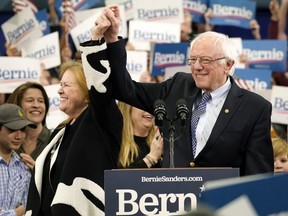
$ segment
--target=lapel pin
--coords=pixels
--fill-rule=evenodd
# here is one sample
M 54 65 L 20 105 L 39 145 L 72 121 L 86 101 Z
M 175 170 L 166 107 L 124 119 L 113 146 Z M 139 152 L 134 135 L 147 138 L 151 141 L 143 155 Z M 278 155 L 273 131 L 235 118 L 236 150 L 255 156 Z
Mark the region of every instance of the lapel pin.
M 225 113 L 229 113 L 229 109 L 225 109 L 224 111 Z

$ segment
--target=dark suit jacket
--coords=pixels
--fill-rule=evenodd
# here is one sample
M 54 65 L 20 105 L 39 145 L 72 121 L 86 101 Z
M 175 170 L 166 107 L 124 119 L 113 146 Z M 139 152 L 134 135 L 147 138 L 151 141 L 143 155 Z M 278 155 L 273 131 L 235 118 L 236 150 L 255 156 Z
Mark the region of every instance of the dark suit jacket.
M 186 122 L 185 128 L 182 127 L 179 120 L 175 120 L 172 125 L 175 127 L 174 158 L 175 167 L 229 167 L 240 168 L 240 175 L 247 175 L 268 172 L 273 172 L 274 163 L 272 146 L 270 134 L 271 121 L 270 119 L 272 107 L 271 103 L 255 93 L 239 88 L 231 76 L 230 78 L 232 85 L 227 97 L 209 138 L 205 146 L 195 159 L 193 160 L 191 140 L 191 128 L 190 123 L 192 107 L 197 95 L 201 90 L 197 88 L 191 74 L 183 73 L 180 72 L 170 79 L 160 84 L 150 83 L 139 83 L 132 81 L 126 69 L 126 52 L 122 40 L 108 45 L 108 58 L 110 62 L 114 94 L 115 98 L 147 111 L 154 114 L 154 102 L 158 99 L 162 99 L 165 101 L 167 114 L 168 119 L 175 119 L 176 103 L 179 98 L 186 100 L 188 108 L 190 112 Z M 163 167 L 169 167 L 169 134 L 169 128 L 171 128 L 171 122 L 164 120 L 163 129 L 165 141 Z

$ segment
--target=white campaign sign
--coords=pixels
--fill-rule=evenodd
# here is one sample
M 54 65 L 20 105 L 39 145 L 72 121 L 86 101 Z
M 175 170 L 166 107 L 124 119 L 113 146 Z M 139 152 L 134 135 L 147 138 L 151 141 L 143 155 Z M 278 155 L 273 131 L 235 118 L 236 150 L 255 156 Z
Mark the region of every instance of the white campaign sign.
M 180 41 L 180 24 L 157 22 L 142 21 L 136 20 L 131 20 L 129 26 L 129 42 L 134 46 L 136 50 L 150 50 L 150 45 L 151 42 L 160 43 L 179 43 Z
M 39 78 L 41 73 L 40 65 L 40 61 L 38 59 L 34 59 L 19 57 L 0 57 L 0 93 L 12 93 L 19 85 L 29 81 L 39 82 Z
M 142 73 L 148 70 L 147 65 L 148 57 L 148 53 L 145 51 L 127 51 L 127 69 L 131 76 L 133 80 L 138 81 L 139 81 L 140 77 Z
M 134 20 L 153 21 L 161 22 L 174 23 L 179 23 L 183 22 L 184 18 L 183 11 L 184 11 L 183 6 L 183 2 L 181 1 L 169 0 L 153 0 L 153 4 L 147 4 L 147 2 L 142 0 L 135 0 L 133 1 L 134 13 Z
M 47 93 L 49 99 L 49 103 L 50 105 L 46 120 L 47 128 L 51 130 L 55 129 L 58 125 L 60 123 L 66 119 L 67 119 L 67 115 L 59 109 L 60 99 L 58 92 L 59 88 L 60 88 L 60 84 L 56 84 L 52 85 L 44 86 L 45 89 Z
M 46 69 L 52 68 L 60 65 L 61 63 L 60 53 L 59 42 L 59 34 L 58 32 L 54 32 L 52 33 L 44 36 L 36 40 L 32 43 L 25 43 L 22 48 L 22 56 L 25 57 L 39 59 L 41 63 L 44 63 Z
M 33 41 L 36 39 L 40 38 L 43 34 L 40 27 L 38 22 L 34 14 L 31 9 L 28 6 L 27 8 L 16 14 L 2 25 L 3 34 L 4 34 L 6 41 L 10 42 L 19 50 L 21 50 L 21 46 L 26 42 L 29 41 Z
M 272 87 L 271 102 L 273 106 L 272 110 L 272 114 L 271 119 L 272 123 L 277 123 L 284 124 L 288 125 L 288 87 L 280 86 L 274 86 Z

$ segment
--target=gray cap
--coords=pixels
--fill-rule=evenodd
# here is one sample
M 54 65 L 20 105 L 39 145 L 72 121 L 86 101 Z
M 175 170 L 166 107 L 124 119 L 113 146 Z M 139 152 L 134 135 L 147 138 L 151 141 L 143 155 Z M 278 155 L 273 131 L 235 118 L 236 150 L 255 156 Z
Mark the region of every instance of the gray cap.
M 0 123 L 1 123 L 6 127 L 12 130 L 18 130 L 28 126 L 32 128 L 37 128 L 37 125 L 27 120 L 23 113 L 23 110 L 18 106 L 14 104 L 5 103 L 5 104 L 0 105 Z

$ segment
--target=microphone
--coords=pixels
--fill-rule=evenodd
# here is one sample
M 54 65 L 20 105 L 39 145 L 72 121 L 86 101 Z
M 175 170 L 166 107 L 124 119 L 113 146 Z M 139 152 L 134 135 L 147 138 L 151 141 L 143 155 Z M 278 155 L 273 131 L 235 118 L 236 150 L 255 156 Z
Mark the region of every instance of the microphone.
M 176 109 L 177 107 L 176 111 L 178 119 L 182 120 L 181 121 L 181 125 L 184 126 L 185 126 L 185 122 L 188 116 L 189 112 L 188 107 L 187 109 L 186 101 L 183 99 L 178 99 L 176 105 Z
M 163 121 L 166 117 L 166 113 L 165 102 L 161 99 L 159 99 L 155 101 L 154 106 L 154 112 L 155 120 L 155 124 L 160 127 L 163 125 Z

